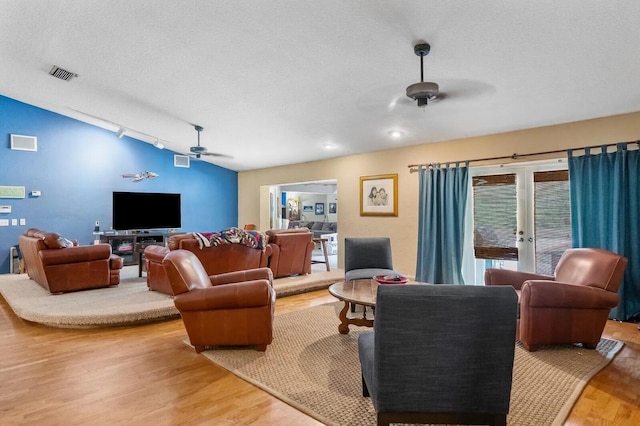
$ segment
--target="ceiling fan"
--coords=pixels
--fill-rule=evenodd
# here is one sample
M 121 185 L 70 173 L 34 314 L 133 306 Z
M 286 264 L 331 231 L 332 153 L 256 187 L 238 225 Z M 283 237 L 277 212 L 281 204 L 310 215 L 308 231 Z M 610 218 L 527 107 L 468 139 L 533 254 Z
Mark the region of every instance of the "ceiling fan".
M 433 102 L 443 98 L 444 94 L 439 91 L 439 86 L 437 83 L 424 81 L 424 66 L 423 61 L 425 56 L 429 54 L 431 47 L 428 43 L 419 43 L 414 46 L 414 53 L 420 57 L 420 82 L 412 84 L 406 88 L 406 96 L 416 101 L 417 101 L 417 106 L 422 108 L 426 107 L 429 102 Z
M 194 125 L 194 127 L 198 134 L 197 145 L 190 147 L 190 155 L 194 156 L 195 158 L 199 158 L 204 155 L 205 156 L 211 156 L 231 158 L 230 156 L 224 154 L 208 152 L 206 147 L 200 145 L 200 133 L 204 130 L 202 126 Z
M 414 53 L 420 57 L 420 81 L 410 85 L 401 93 L 395 83 L 379 87 L 374 90 L 369 90 L 357 100 L 357 106 L 364 111 L 385 114 L 398 112 L 403 114 L 404 119 L 424 119 L 423 115 L 412 114 L 411 110 L 416 110 L 415 105 L 424 111 L 426 106 L 440 101 L 444 99 L 459 101 L 471 101 L 480 97 L 485 100 L 496 91 L 495 87 L 481 81 L 466 79 L 445 79 L 440 83 L 446 86 L 446 92 L 440 91 L 440 84 L 424 80 L 424 57 L 428 55 L 431 49 L 431 45 L 423 41 L 418 41 L 413 47 Z M 454 102 L 457 107 L 461 106 L 459 102 Z
M 124 178 L 130 178 L 132 182 L 137 182 L 141 181 L 145 179 L 153 179 L 159 176 L 158 175 L 158 174 L 154 172 L 146 171 L 144 172 L 133 174 L 122 174 L 123 179 Z

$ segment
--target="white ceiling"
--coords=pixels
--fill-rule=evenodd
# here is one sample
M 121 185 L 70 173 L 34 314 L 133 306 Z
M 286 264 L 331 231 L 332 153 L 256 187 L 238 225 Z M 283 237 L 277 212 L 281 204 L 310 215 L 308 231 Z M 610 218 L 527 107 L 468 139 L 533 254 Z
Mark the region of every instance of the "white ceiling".
M 640 0 L 488 1 L 418 1 L 328 0 L 319 1 L 175 0 L 0 0 L 0 94 L 114 130 L 123 125 L 129 135 L 151 142 L 159 139 L 167 148 L 184 153 L 198 140 L 192 123 L 205 127 L 200 140 L 210 151 L 231 155 L 233 159 L 208 157 L 207 161 L 240 171 L 581 120 L 624 113 L 640 111 Z M 417 40 L 429 41 L 433 49 L 425 59 L 425 80 L 437 82 L 449 98 L 421 109 L 403 101 L 405 87 L 420 80 L 419 58 L 412 51 Z M 68 83 L 47 75 L 54 64 L 80 75 Z M 389 130 L 403 131 L 402 139 L 391 140 Z

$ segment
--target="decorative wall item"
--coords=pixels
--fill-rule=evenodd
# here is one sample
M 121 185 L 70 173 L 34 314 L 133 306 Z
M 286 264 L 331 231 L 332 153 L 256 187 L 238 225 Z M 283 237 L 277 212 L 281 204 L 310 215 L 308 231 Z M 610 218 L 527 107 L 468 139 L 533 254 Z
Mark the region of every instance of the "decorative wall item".
M 337 203 L 328 203 L 329 212 L 330 214 L 334 214 L 337 213 Z
M 324 215 L 324 203 L 315 203 L 315 214 L 318 215 Z
M 24 186 L 0 186 L 0 198 L 14 198 L 23 199 L 26 195 L 26 191 Z
M 306 212 L 312 212 L 314 210 L 314 206 L 310 205 L 303 205 L 303 211 Z
M 384 175 L 366 176 L 360 177 L 360 216 L 398 216 L 398 174 L 388 174 Z

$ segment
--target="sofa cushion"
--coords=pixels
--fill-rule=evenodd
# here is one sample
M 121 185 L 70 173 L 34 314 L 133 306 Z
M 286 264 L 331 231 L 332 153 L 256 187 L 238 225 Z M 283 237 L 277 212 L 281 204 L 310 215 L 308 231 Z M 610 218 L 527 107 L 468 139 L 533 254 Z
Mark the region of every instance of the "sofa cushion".
M 309 229 L 314 230 L 322 230 L 324 225 L 324 222 L 314 222 L 311 228 Z
M 323 231 L 331 231 L 335 232 L 337 228 L 337 224 L 334 222 L 325 222 L 322 228 Z

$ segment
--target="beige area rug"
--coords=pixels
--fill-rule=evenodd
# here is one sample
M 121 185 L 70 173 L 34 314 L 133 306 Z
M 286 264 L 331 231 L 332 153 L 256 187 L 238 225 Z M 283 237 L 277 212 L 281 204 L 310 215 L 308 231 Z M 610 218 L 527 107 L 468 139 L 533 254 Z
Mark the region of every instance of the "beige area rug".
M 273 286 L 276 292 L 278 298 L 315 290 L 327 288 L 333 283 L 344 279 L 344 270 L 331 268 L 331 271 L 322 270 L 318 271 L 319 266 L 315 264 L 311 274 L 298 276 L 284 277 L 274 279 Z M 324 264 L 321 269 L 325 269 Z
M 53 295 L 34 281 L 30 280 L 26 274 L 0 274 L 0 292 L 16 314 L 24 320 L 35 322 L 54 327 L 79 328 L 113 326 L 167 319 L 180 316 L 171 297 L 164 294 L 148 290 L 145 278 L 137 278 L 137 267 L 125 267 L 122 272 L 120 284 L 115 287 L 96 289 Z
M 201 353 L 208 359 L 261 388 L 303 412 L 328 425 L 376 425 L 375 414 L 370 399 L 361 397 L 361 383 L 360 366 L 357 351 L 357 336 L 368 328 L 350 326 L 351 332 L 347 335 L 340 335 L 337 330 L 338 313 L 343 304 L 339 302 L 276 316 L 274 324 L 274 340 L 265 353 L 245 348 L 216 348 Z M 608 364 L 622 346 L 621 342 L 603 339 L 595 350 L 588 350 L 574 345 L 545 347 L 531 354 L 517 344 L 516 350 L 511 404 L 508 425 L 561 425 L 589 379 Z
M 24 320 L 40 323 L 48 326 L 74 328 L 97 327 L 124 325 L 175 318 L 179 315 L 171 297 L 164 294 L 148 290 L 145 277 L 138 278 L 138 266 L 126 266 L 121 273 L 121 283 L 116 287 L 89 290 L 53 295 L 23 274 L 0 274 L 0 292 L 16 314 Z M 314 271 L 311 275 L 277 278 L 274 282 L 277 298 L 328 287 L 332 283 L 342 279 L 345 271 L 333 268 L 332 271 Z

